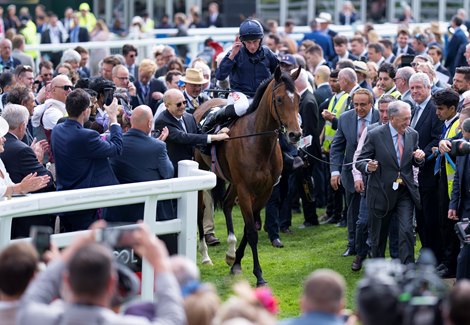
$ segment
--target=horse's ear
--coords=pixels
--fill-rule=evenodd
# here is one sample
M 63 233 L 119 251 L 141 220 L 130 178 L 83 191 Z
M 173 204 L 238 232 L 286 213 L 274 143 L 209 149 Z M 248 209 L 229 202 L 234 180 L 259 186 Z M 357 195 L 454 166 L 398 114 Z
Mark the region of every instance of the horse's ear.
M 295 72 L 291 74 L 291 78 L 294 80 L 296 80 L 299 76 L 302 68 L 299 65 L 299 67 Z
M 281 78 L 282 72 L 279 65 L 277 65 L 277 66 L 274 73 L 274 77 L 277 83 L 278 82 L 279 82 Z

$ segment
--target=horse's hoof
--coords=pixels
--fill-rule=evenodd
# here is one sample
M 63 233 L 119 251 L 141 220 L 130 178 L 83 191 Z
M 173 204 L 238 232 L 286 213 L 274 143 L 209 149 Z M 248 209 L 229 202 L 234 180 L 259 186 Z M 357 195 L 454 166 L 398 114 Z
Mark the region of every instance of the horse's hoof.
M 260 231 L 262 226 L 261 222 L 256 221 L 255 224 L 256 231 Z
M 210 258 L 206 258 L 202 260 L 202 264 L 204 265 L 208 265 L 213 266 L 213 263 L 211 259 Z
M 258 280 L 256 284 L 256 287 L 262 287 L 267 286 L 268 282 L 263 279 L 259 280 Z
M 225 260 L 228 265 L 228 266 L 232 266 L 233 265 L 235 260 L 235 256 L 230 256 L 226 254 Z
M 233 275 L 237 275 L 242 273 L 242 269 L 240 264 L 236 264 L 232 266 L 230 272 Z

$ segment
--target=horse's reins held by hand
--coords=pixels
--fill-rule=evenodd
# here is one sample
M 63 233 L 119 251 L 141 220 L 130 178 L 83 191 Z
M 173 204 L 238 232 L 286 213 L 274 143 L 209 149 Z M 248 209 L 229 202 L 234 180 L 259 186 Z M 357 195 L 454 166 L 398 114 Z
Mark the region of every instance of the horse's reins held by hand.
M 313 155 L 309 153 L 302 148 L 300 148 L 300 150 L 312 158 L 318 161 L 329 165 L 336 166 L 345 166 L 352 165 L 359 162 L 368 162 L 372 160 L 372 159 L 367 158 L 360 160 L 354 161 L 349 163 L 339 164 L 332 163 L 321 159 L 316 157 Z
M 238 136 L 230 137 L 224 140 L 225 141 L 237 139 L 244 138 L 252 137 L 256 136 L 260 136 L 272 134 L 279 134 L 279 129 L 274 129 L 276 130 L 262 132 L 258 133 L 249 134 L 243 135 Z

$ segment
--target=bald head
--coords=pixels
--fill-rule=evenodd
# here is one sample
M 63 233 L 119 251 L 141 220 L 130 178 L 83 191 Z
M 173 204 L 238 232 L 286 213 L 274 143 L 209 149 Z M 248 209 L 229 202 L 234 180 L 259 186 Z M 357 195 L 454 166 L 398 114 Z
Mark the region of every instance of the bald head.
M 50 87 L 51 98 L 62 102 L 65 103 L 65 99 L 72 89 L 64 89 L 64 86 L 72 86 L 72 83 L 69 78 L 65 75 L 59 75 L 54 78 L 53 78 L 51 82 Z
M 330 69 L 328 66 L 322 65 L 315 70 L 315 82 L 317 85 L 323 83 L 328 82 L 330 75 Z
M 152 110 L 146 105 L 142 105 L 137 107 L 132 111 L 131 122 L 131 126 L 132 128 L 140 130 L 147 134 L 149 134 L 151 129 L 153 119 Z

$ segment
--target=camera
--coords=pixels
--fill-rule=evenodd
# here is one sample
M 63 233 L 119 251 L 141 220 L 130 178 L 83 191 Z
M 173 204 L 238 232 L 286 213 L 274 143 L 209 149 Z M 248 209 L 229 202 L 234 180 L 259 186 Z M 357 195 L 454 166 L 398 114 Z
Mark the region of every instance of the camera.
M 133 247 L 135 244 L 135 233 L 139 228 L 139 226 L 134 224 L 130 225 L 123 226 L 122 224 L 108 224 L 108 227 L 101 230 L 101 232 L 98 232 L 98 236 L 97 241 L 101 242 L 112 249 L 127 248 Z M 116 227 L 120 225 L 122 227 Z
M 33 245 L 36 249 L 40 258 L 42 258 L 43 254 L 48 250 L 50 249 L 50 239 L 51 235 L 53 232 L 51 227 L 43 226 L 31 226 L 30 231 L 30 235 L 32 242 Z
M 451 155 L 456 156 L 462 156 L 466 155 L 470 153 L 470 143 L 462 139 L 457 139 L 459 140 L 453 140 L 452 142 Z
M 435 271 L 436 260 L 432 252 L 427 249 L 423 249 L 417 263 L 405 265 L 396 260 L 374 259 L 365 261 L 365 276 L 359 283 L 357 291 L 359 310 L 364 309 L 365 316 L 369 321 L 362 324 L 378 324 L 377 320 L 382 320 L 381 324 L 424 325 L 438 325 L 443 324 L 441 313 L 441 305 L 447 290 L 446 285 Z M 387 315 L 387 320 L 382 319 L 385 311 Z
M 457 222 L 454 227 L 457 236 L 462 244 L 470 244 L 470 222 L 468 218 L 464 218 L 461 222 Z

